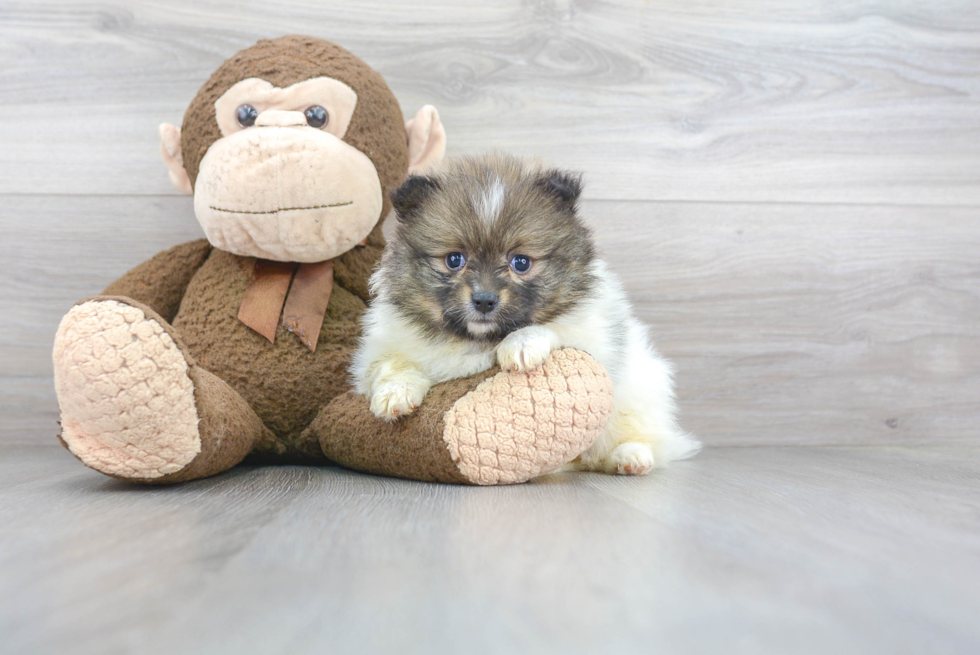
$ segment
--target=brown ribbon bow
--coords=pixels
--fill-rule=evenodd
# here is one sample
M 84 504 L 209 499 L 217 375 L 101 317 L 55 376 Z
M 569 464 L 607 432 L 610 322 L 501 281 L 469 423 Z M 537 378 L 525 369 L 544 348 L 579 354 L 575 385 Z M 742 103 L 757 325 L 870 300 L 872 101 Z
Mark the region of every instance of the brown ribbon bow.
M 281 314 L 283 326 L 295 335 L 311 352 L 315 352 L 320 331 L 333 287 L 333 264 L 330 260 L 318 263 L 304 264 L 257 259 L 239 310 L 238 318 L 246 325 L 274 343 Z

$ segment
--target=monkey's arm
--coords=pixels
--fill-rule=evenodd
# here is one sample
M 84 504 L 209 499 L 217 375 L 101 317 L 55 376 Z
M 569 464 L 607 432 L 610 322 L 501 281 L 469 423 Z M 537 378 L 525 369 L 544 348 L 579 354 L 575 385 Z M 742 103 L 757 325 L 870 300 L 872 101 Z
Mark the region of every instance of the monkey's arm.
M 204 263 L 211 251 L 212 247 L 205 238 L 179 245 L 158 254 L 149 260 L 140 264 L 109 285 L 101 295 L 128 297 L 148 306 L 160 315 L 167 322 L 173 321 L 185 292 L 192 278 Z
M 353 470 L 418 480 L 482 485 L 518 483 L 557 469 L 587 450 L 601 434 L 613 410 L 613 383 L 599 363 L 582 351 L 564 349 L 556 351 L 542 366 L 527 372 L 502 372 L 497 367 L 470 377 L 434 385 L 416 411 L 394 422 L 375 418 L 368 398 L 351 391 L 334 399 L 304 432 L 302 439 L 318 440 L 326 457 Z

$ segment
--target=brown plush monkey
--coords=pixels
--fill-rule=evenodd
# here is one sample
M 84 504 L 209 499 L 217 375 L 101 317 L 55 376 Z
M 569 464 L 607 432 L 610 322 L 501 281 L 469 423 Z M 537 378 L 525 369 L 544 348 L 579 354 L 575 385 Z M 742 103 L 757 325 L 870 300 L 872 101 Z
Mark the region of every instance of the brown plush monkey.
M 366 400 L 350 392 L 347 368 L 359 334 L 359 319 L 369 299 L 367 280 L 384 246 L 380 220 L 391 210 L 386 190 L 400 184 L 410 168 L 421 168 L 440 159 L 446 138 L 435 108 L 425 106 L 408 125 L 384 79 L 357 57 L 332 43 L 298 35 L 257 43 L 226 61 L 200 90 L 185 115 L 182 127 L 161 126 L 162 153 L 175 186 L 194 195 L 195 212 L 208 238 L 174 247 L 135 268 L 95 297 L 78 302 L 62 320 L 54 346 L 55 383 L 62 414 L 62 442 L 85 464 L 112 477 L 146 483 L 170 483 L 205 477 L 228 469 L 250 454 L 271 461 L 335 462 L 361 470 L 422 480 L 485 484 L 519 482 L 557 468 L 584 451 L 600 433 L 612 407 L 611 385 L 602 368 L 584 353 L 568 350 L 557 353 L 542 369 L 528 374 L 492 372 L 434 387 L 417 413 L 392 425 L 372 417 Z

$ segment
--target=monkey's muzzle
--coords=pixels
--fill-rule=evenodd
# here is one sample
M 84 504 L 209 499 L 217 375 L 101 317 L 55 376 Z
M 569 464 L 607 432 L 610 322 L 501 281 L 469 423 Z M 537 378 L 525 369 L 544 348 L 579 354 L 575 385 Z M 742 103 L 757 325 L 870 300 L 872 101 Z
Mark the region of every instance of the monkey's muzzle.
M 195 213 L 212 245 L 235 254 L 281 261 L 316 262 L 333 258 L 349 250 L 364 239 L 379 221 L 383 200 L 379 176 L 372 162 L 364 153 L 329 133 L 309 127 L 266 126 L 245 129 L 218 140 L 209 148 L 201 162 L 194 192 Z

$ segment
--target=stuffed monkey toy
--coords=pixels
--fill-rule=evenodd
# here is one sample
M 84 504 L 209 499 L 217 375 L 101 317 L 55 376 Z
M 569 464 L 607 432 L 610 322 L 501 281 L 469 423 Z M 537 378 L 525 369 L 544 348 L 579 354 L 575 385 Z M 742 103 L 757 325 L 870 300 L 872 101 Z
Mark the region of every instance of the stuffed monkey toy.
M 434 387 L 416 413 L 390 424 L 372 416 L 367 399 L 352 393 L 347 369 L 359 335 L 359 319 L 369 300 L 368 279 L 385 245 L 380 225 L 392 207 L 387 191 L 398 186 L 409 173 L 441 159 L 446 136 L 435 108 L 426 105 L 406 125 L 398 103 L 382 77 L 353 54 L 329 42 L 302 35 L 262 41 L 225 61 L 194 97 L 180 127 L 161 125 L 161 151 L 174 186 L 194 196 L 194 211 L 207 237 L 166 250 L 130 271 L 97 296 L 80 301 L 62 318 L 52 354 L 64 445 L 84 464 L 107 475 L 137 483 L 176 483 L 224 472 L 247 457 L 264 462 L 335 463 L 362 471 L 421 480 L 476 484 L 516 483 L 558 468 L 588 448 L 602 430 L 612 408 L 612 387 L 605 372 L 587 353 L 559 350 L 542 368 L 528 373 L 492 371 Z

